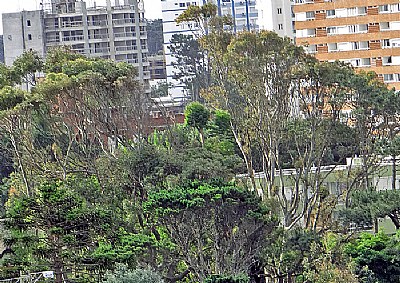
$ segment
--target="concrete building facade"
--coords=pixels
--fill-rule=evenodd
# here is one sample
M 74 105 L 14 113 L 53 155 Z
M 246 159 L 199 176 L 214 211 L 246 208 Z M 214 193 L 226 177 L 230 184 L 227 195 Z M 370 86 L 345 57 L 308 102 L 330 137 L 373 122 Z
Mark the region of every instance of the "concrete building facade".
M 338 60 L 350 63 L 356 68 L 363 69 L 367 71 L 375 71 L 378 75 L 379 79 L 400 91 L 400 4 L 398 0 L 338 0 L 334 1 L 318 0 L 297 0 L 294 6 L 296 37 L 296 44 L 304 47 L 308 53 L 314 54 L 321 61 L 333 61 Z
M 5 61 L 7 65 L 11 65 L 15 59 L 26 50 L 35 50 L 44 57 L 50 47 L 64 45 L 70 46 L 73 50 L 90 57 L 99 57 L 133 64 L 138 68 L 139 78 L 146 83 L 150 78 L 150 73 L 148 69 L 147 54 L 147 45 L 146 22 L 144 18 L 143 2 L 136 0 L 124 0 L 123 3 L 117 0 L 112 3 L 108 0 L 105 7 L 86 7 L 86 2 L 74 0 L 49 0 L 42 5 L 42 10 L 3 14 L 3 26 L 5 54 Z
M 257 20 L 259 15 L 258 11 L 256 8 L 256 0 L 217 0 L 215 4 L 217 5 L 218 11 L 218 15 L 230 15 L 233 20 L 233 32 L 248 31 L 257 31 L 259 28 Z
M 258 25 L 260 30 L 270 30 L 275 32 L 282 37 L 286 36 L 292 38 L 294 38 L 295 33 L 294 28 L 294 15 L 292 10 L 293 8 L 293 0 L 261 0 L 257 2 L 258 16 Z
M 4 65 L 4 46 L 3 39 L 3 35 L 0 35 L 0 63 L 3 63 Z

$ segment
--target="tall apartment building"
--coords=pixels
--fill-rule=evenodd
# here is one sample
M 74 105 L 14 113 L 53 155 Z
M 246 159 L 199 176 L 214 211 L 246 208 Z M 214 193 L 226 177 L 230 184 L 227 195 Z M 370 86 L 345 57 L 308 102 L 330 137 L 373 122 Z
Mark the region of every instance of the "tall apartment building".
M 164 50 L 166 58 L 166 62 L 167 82 L 174 86 L 170 89 L 170 94 L 173 96 L 184 96 L 188 95 L 187 91 L 182 83 L 174 79 L 173 78 L 175 70 L 173 65 L 174 59 L 169 49 L 171 38 L 175 34 L 193 35 L 196 30 L 197 30 L 194 24 L 178 24 L 175 22 L 176 18 L 190 6 L 195 5 L 200 6 L 209 1 L 203 0 L 162 0 L 162 14 L 163 24 Z M 231 15 L 234 23 L 233 30 L 234 32 L 238 32 L 246 30 L 258 30 L 258 25 L 257 21 L 258 17 L 258 12 L 256 8 L 256 0 L 215 0 L 214 3 L 217 7 L 218 15 Z
M 292 10 L 293 8 L 293 0 L 257 0 L 258 18 L 258 25 L 260 30 L 270 30 L 275 32 L 282 37 L 286 36 L 294 39 L 295 30 L 294 32 L 294 15 Z
M 297 0 L 294 6 L 296 37 L 296 44 L 304 46 L 307 52 L 313 54 L 321 61 L 333 61 L 338 60 L 351 63 L 353 67 L 377 72 L 379 79 L 400 91 L 400 4 L 398 0 Z
M 90 57 L 97 57 L 130 63 L 138 67 L 139 78 L 146 83 L 150 77 L 147 59 L 147 44 L 146 23 L 144 17 L 143 2 L 136 0 L 124 0 L 123 3 L 117 0 L 112 5 L 111 0 L 107 0 L 107 5 L 103 7 L 86 7 L 86 2 L 74 0 L 48 0 L 43 3 L 41 10 L 3 14 L 3 26 L 5 57 L 5 63 L 10 66 L 15 59 L 26 50 L 35 50 L 44 57 L 48 49 L 54 46 L 65 45 L 70 46 L 73 50 Z
M 217 0 L 215 4 L 217 5 L 218 11 L 218 16 L 229 15 L 232 17 L 233 23 L 233 32 L 248 31 L 257 31 L 259 28 L 257 20 L 259 14 L 256 8 L 256 0 Z

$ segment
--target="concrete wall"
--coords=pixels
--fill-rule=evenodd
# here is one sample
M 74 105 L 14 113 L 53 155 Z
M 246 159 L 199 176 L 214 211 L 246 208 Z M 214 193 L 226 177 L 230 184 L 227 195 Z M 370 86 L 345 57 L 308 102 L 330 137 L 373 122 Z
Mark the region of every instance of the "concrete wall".
M 0 63 L 4 63 L 4 46 L 3 39 L 3 35 L 0 35 Z
M 259 29 L 275 31 L 277 33 L 281 36 L 287 36 L 294 39 L 293 24 L 294 20 L 292 16 L 292 2 L 289 0 L 258 0 L 257 3 L 257 8 L 259 13 L 258 20 Z
M 35 50 L 43 57 L 45 53 L 43 30 L 43 12 L 39 10 L 35 11 L 24 11 L 16 13 L 9 13 L 3 14 L 3 25 L 4 43 L 5 65 L 11 65 L 15 59 L 25 51 L 30 50 Z

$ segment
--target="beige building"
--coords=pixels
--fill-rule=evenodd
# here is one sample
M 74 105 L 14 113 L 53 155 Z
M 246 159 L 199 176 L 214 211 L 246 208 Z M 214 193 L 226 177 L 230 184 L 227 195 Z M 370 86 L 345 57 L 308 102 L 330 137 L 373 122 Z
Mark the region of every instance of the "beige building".
M 375 71 L 381 80 L 400 91 L 400 0 L 295 0 L 293 11 L 295 15 L 296 45 L 304 46 L 307 52 L 313 54 L 321 61 L 333 61 L 338 60 L 350 63 L 356 68 L 364 69 L 366 71 Z

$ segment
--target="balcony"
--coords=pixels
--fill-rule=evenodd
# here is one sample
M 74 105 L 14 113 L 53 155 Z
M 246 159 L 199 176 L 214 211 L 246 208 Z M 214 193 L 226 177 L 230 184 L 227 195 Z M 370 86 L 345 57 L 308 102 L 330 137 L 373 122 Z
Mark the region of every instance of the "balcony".
M 314 0 L 295 0 L 295 5 L 308 4 L 313 4 L 314 2 Z

